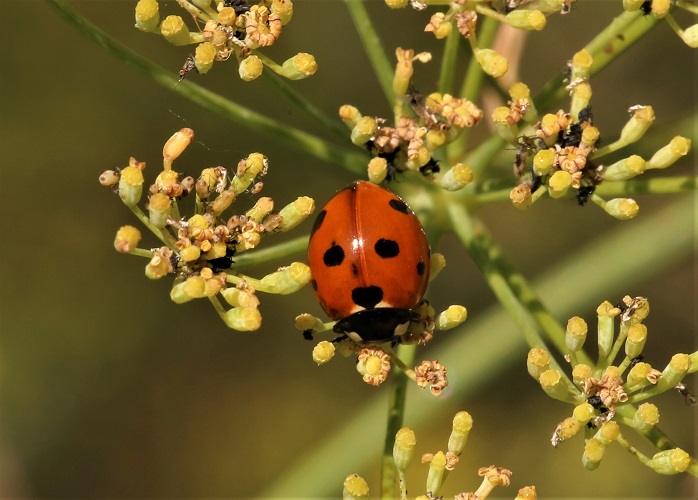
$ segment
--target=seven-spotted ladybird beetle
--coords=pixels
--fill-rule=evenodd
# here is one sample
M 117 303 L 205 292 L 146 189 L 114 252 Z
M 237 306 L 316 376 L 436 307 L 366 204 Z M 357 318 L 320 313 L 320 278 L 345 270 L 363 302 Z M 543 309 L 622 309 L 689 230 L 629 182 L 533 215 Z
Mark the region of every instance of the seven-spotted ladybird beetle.
M 337 193 L 319 212 L 311 234 L 308 251 L 308 264 L 312 273 L 312 285 L 319 303 L 331 319 L 338 321 L 332 329 L 363 345 L 384 343 L 398 338 L 405 333 L 411 322 L 419 320 L 419 314 L 411 310 L 420 303 L 426 290 L 430 268 L 430 250 L 426 236 L 419 220 L 403 200 L 387 189 L 366 181 L 358 181 Z

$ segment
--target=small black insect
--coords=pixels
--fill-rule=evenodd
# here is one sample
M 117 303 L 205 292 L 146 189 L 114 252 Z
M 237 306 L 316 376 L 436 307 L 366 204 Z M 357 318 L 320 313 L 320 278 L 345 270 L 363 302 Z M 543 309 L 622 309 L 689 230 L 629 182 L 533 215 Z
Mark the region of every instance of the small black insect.
M 629 365 L 630 370 L 631 369 L 645 358 L 641 355 L 639 355 L 636 357 L 631 359 L 631 361 Z
M 588 200 L 589 196 L 594 193 L 595 189 L 595 185 L 589 185 L 587 186 L 581 186 L 577 191 L 577 195 L 576 195 L 579 206 L 584 206 Z
M 246 0 L 224 0 L 224 6 L 228 7 L 232 7 L 234 10 L 236 15 L 240 15 L 250 10 L 251 8 Z

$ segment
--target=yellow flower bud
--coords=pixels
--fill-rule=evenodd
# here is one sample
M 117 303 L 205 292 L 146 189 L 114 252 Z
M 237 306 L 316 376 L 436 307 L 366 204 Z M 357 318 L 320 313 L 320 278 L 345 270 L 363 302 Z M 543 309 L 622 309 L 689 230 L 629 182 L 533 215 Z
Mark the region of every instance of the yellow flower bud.
M 437 253 L 432 253 L 430 257 L 430 264 L 429 281 L 431 281 L 445 268 L 446 264 L 445 258 L 443 254 Z
M 218 19 L 220 23 L 225 26 L 233 26 L 237 18 L 234 7 L 224 7 L 219 10 L 218 15 Z
M 166 226 L 170 213 L 172 203 L 170 197 L 161 193 L 152 194 L 148 204 L 149 219 L 154 226 L 161 229 Z
M 252 292 L 234 287 L 224 289 L 220 292 L 227 304 L 233 307 L 254 308 L 258 307 L 260 303 L 259 298 Z
M 393 450 L 393 459 L 396 469 L 401 472 L 404 472 L 410 464 L 414 454 L 414 448 L 416 444 L 416 437 L 414 432 L 405 426 L 397 431 L 395 438 Z
M 529 185 L 525 183 L 521 183 L 512 189 L 509 196 L 515 208 L 522 210 L 526 210 L 532 205 L 533 201 L 532 196 L 531 189 Z
M 369 490 L 368 485 L 364 479 L 356 474 L 350 474 L 345 480 L 343 486 L 343 499 L 348 500 L 364 498 L 368 498 L 369 494 Z
M 345 104 L 340 107 L 339 112 L 339 116 L 348 127 L 353 129 L 356 125 L 362 116 L 359 110 L 355 106 Z
M 298 198 L 290 204 L 283 207 L 279 213 L 282 219 L 281 222 L 277 228 L 280 231 L 288 231 L 294 228 L 306 219 L 310 215 L 312 214 L 315 208 L 315 204 L 313 199 L 309 197 L 304 196 Z
M 452 430 L 448 442 L 448 450 L 456 455 L 460 455 L 464 449 L 466 445 L 469 433 L 472 428 L 473 422 L 472 416 L 466 411 L 460 411 L 455 416 L 452 423 Z
M 566 348 L 571 352 L 575 352 L 581 349 L 585 341 L 588 329 L 586 322 L 581 318 L 576 316 L 569 319 L 567 325 L 565 337 Z
M 209 206 L 210 211 L 212 215 L 216 216 L 220 216 L 224 211 L 230 207 L 234 200 L 236 196 L 234 189 L 230 188 L 223 191 L 213 200 Z
M 593 372 L 590 366 L 580 363 L 573 367 L 572 374 L 573 382 L 576 386 L 580 387 L 584 387 L 584 382 L 592 376 Z
M 206 293 L 206 284 L 204 279 L 200 276 L 191 276 L 184 281 L 173 286 L 170 293 L 170 297 L 172 301 L 178 304 L 184 303 L 196 299 L 204 297 Z
M 643 158 L 637 155 L 632 155 L 629 157 L 621 160 L 605 168 L 602 174 L 604 179 L 610 181 L 623 181 L 634 177 L 643 173 L 647 167 L 647 164 Z
M 638 408 L 633 417 L 633 427 L 640 432 L 647 432 L 652 427 L 658 423 L 660 417 L 658 409 L 653 403 L 643 403 Z
M 569 391 L 564 379 L 560 371 L 553 369 L 548 369 L 541 374 L 539 378 L 539 382 L 544 391 L 552 398 L 566 402 L 569 400 Z
M 595 410 L 591 404 L 585 402 L 575 407 L 573 411 L 573 415 L 577 420 L 583 424 L 585 424 L 589 421 L 595 416 Z
M 335 353 L 335 347 L 333 343 L 328 341 L 320 341 L 314 348 L 312 352 L 312 357 L 315 362 L 319 365 L 324 364 L 331 360 Z
M 626 220 L 634 218 L 639 213 L 639 206 L 632 198 L 616 198 L 606 202 L 604 209 L 608 214 L 619 220 Z
M 605 452 L 605 445 L 597 439 L 591 438 L 586 442 L 582 459 L 584 467 L 589 470 L 595 470 L 599 466 Z
M 440 330 L 447 330 L 456 327 L 466 320 L 467 316 L 467 311 L 465 307 L 458 305 L 451 305 L 436 318 L 436 327 Z
M 283 295 L 293 293 L 297 291 L 308 283 L 311 279 L 311 275 L 309 267 L 303 263 L 295 262 L 289 266 L 282 268 L 278 271 L 270 274 L 261 279 L 259 289 L 269 293 L 274 293 Z
M 432 32 L 437 39 L 441 39 L 445 38 L 451 34 L 452 28 L 452 22 L 445 20 L 445 13 L 439 12 L 432 15 L 429 23 L 424 30 L 426 32 Z
M 136 28 L 145 32 L 155 32 L 159 22 L 159 6 L 157 0 L 139 0 L 135 9 L 135 14 Z
M 495 78 L 501 78 L 508 71 L 508 62 L 505 57 L 504 57 L 493 49 L 477 49 L 475 53 L 476 59 L 485 73 Z
M 672 4 L 671 0 L 651 0 L 651 15 L 656 18 L 660 19 L 666 16 L 670 9 Z
M 631 359 L 635 358 L 640 355 L 644 347 L 647 337 L 647 327 L 641 323 L 637 323 L 629 327 L 625 345 L 625 354 Z
M 117 251 L 123 253 L 128 253 L 136 248 L 141 239 L 141 234 L 139 230 L 133 226 L 128 225 L 120 227 L 115 236 L 114 246 Z
M 572 177 L 569 172 L 562 170 L 557 170 L 550 178 L 548 182 L 548 189 L 549 195 L 553 198 L 559 198 L 565 195 L 572 183 Z
M 282 26 L 288 24 L 292 18 L 293 14 L 293 4 L 291 0 L 273 0 L 270 9 L 271 13 L 279 16 Z
M 652 106 L 645 106 L 639 105 L 630 108 L 631 116 L 630 120 L 624 125 L 620 135 L 619 142 L 625 145 L 633 143 L 641 138 L 655 120 L 655 115 Z
M 363 116 L 358 120 L 351 133 L 351 141 L 356 145 L 362 145 L 369 141 L 376 132 L 378 128 L 378 124 L 375 118 L 368 116 Z
M 256 222 L 260 222 L 273 210 L 274 204 L 273 199 L 269 197 L 263 197 L 258 199 L 254 206 L 249 210 L 245 214 L 248 218 Z
M 426 490 L 431 493 L 432 496 L 437 497 L 443 482 L 445 469 L 447 462 L 445 454 L 441 451 L 438 451 L 429 463 L 429 469 L 426 484 Z
M 555 434 L 558 439 L 562 441 L 569 439 L 577 435 L 584 425 L 578 420 L 574 417 L 568 417 L 560 423 L 556 430 Z
M 214 44 L 210 42 L 203 42 L 198 45 L 195 50 L 194 61 L 197 71 L 202 74 L 207 73 L 212 67 L 217 54 L 217 50 Z
M 549 353 L 545 350 L 538 348 L 533 348 L 528 352 L 527 359 L 527 369 L 529 374 L 538 381 L 542 373 L 548 370 L 551 358 Z
M 535 174 L 539 176 L 543 176 L 547 174 L 552 166 L 556 155 L 554 148 L 550 148 L 546 149 L 543 149 L 537 152 L 534 157 L 532 166 Z
M 283 76 L 292 80 L 296 80 L 303 79 L 314 74 L 317 70 L 317 63 L 312 55 L 307 53 L 299 53 L 294 56 L 283 63 L 280 73 Z
M 596 433 L 594 437 L 600 441 L 606 446 L 607 446 L 617 439 L 620 434 L 620 430 L 619 426 L 616 421 L 610 420 L 612 421 L 605 422 L 601 427 Z
M 545 16 L 540 10 L 513 10 L 506 15 L 506 22 L 512 27 L 525 30 L 542 30 L 545 26 L 547 21 Z
M 691 458 L 689 454 L 679 448 L 675 448 L 656 453 L 648 463 L 649 467 L 660 474 L 671 475 L 683 472 L 685 472 L 690 464 Z
M 188 28 L 181 17 L 176 15 L 170 15 L 163 20 L 160 26 L 161 33 L 168 42 L 177 46 L 194 43 Z
M 499 107 L 495 108 L 492 114 L 492 118 L 497 134 L 506 141 L 511 144 L 517 144 L 517 138 L 519 134 L 517 125 L 514 123 L 509 123 L 510 109 L 504 105 Z
M 369 181 L 375 184 L 380 184 L 387 176 L 388 168 L 388 164 L 386 159 L 381 157 L 373 157 L 368 164 L 368 175 Z
M 672 139 L 668 145 L 657 151 L 647 163 L 647 169 L 662 169 L 668 167 L 690 151 L 691 143 L 690 139 L 681 136 L 677 136 Z
M 142 170 L 136 166 L 128 166 L 121 171 L 119 182 L 119 195 L 125 205 L 132 207 L 136 205 L 140 200 L 142 193 L 142 187 L 144 180 Z
M 166 142 L 163 148 L 163 164 L 165 170 L 170 170 L 173 161 L 177 159 L 189 145 L 193 139 L 194 135 L 194 131 L 189 128 L 182 128 L 170 137 Z
M 474 175 L 472 169 L 464 164 L 456 163 L 452 168 L 445 172 L 443 176 L 439 180 L 439 185 L 444 189 L 451 191 L 456 191 L 461 189 L 473 181 Z
M 237 307 L 227 311 L 222 317 L 226 325 L 230 328 L 239 331 L 253 331 L 259 329 L 261 326 L 262 319 L 261 314 L 256 307 Z
M 260 58 L 256 55 L 252 54 L 241 61 L 239 67 L 239 75 L 242 80 L 246 81 L 250 81 L 254 80 L 259 77 L 262 73 L 264 65 Z
M 695 24 L 685 29 L 681 35 L 682 40 L 691 48 L 698 48 L 698 24 Z
M 181 250 L 179 254 L 182 261 L 185 262 L 193 262 L 197 260 L 200 256 L 201 251 L 199 247 L 195 245 L 191 245 Z

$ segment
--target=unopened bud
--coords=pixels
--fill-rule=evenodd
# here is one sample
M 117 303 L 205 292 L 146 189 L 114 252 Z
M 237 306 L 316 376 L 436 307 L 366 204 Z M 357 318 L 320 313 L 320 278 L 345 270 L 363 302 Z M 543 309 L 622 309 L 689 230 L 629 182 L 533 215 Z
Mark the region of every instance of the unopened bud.
M 282 219 L 281 222 L 277 228 L 280 231 L 288 231 L 294 228 L 306 219 L 310 215 L 312 214 L 315 208 L 315 204 L 313 199 L 309 197 L 304 196 L 298 198 L 293 202 L 283 207 L 279 213 Z
M 414 448 L 416 444 L 415 432 L 405 426 L 397 431 L 395 438 L 393 449 L 393 459 L 396 469 L 401 472 L 404 472 L 411 463 L 414 453 Z
M 312 75 L 316 72 L 318 67 L 314 57 L 310 54 L 306 53 L 299 53 L 294 56 L 283 63 L 280 74 L 291 80 L 298 80 L 306 78 Z
M 157 0 L 139 0 L 135 9 L 135 14 L 136 28 L 145 32 L 152 32 L 156 31 L 159 21 L 159 6 Z
M 451 191 L 456 191 L 461 189 L 473 181 L 474 175 L 472 169 L 469 167 L 460 163 L 457 163 L 442 176 L 439 180 L 439 185 L 444 189 Z
M 455 327 L 461 324 L 467 317 L 467 311 L 465 307 L 458 305 L 451 305 L 437 317 L 436 326 L 439 330 L 447 330 Z
M 225 312 L 222 316 L 222 318 L 227 326 L 232 329 L 239 331 L 253 331 L 259 329 L 261 326 L 262 319 L 261 314 L 256 307 L 236 307 Z
M 465 447 L 467 442 L 468 436 L 473 424 L 472 416 L 467 411 L 460 411 L 455 416 L 452 423 L 452 430 L 448 442 L 448 450 L 458 456 L 461 454 Z
M 260 284 L 259 289 L 269 293 L 281 294 L 283 295 L 293 293 L 297 291 L 308 283 L 311 279 L 311 275 L 309 267 L 303 263 L 295 262 L 290 265 L 266 276 L 260 280 Z
M 525 30 L 542 30 L 546 24 L 546 17 L 540 10 L 525 10 L 521 9 L 519 10 L 513 10 L 506 15 L 506 22 L 512 27 Z
M 139 230 L 133 226 L 127 225 L 121 227 L 117 232 L 115 237 L 114 246 L 117 251 L 123 253 L 128 253 L 136 248 L 141 239 L 141 234 Z
M 321 341 L 313 348 L 312 355 L 313 361 L 319 365 L 324 364 L 331 360 L 335 353 L 335 346 L 332 342 L 326 341 Z
M 476 59 L 485 73 L 495 78 L 501 78 L 508 71 L 508 62 L 506 58 L 494 50 L 492 49 L 478 49 L 475 53 Z

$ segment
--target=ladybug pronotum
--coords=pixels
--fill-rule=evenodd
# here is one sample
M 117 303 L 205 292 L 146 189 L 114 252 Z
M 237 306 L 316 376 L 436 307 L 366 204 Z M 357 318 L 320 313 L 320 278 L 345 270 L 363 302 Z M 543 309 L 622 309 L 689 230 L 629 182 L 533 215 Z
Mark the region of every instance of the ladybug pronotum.
M 426 236 L 418 218 L 404 201 L 389 190 L 369 182 L 358 181 L 337 193 L 319 212 L 311 234 L 308 251 L 308 263 L 313 276 L 312 285 L 319 304 L 332 320 L 337 320 L 333 330 L 361 344 L 378 344 L 397 339 L 406 332 L 411 322 L 419 320 L 419 314 L 412 310 L 422 301 L 428 282 L 430 267 L 430 250 Z

